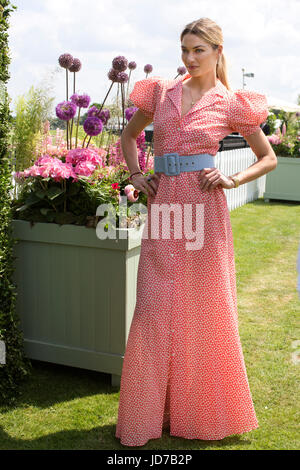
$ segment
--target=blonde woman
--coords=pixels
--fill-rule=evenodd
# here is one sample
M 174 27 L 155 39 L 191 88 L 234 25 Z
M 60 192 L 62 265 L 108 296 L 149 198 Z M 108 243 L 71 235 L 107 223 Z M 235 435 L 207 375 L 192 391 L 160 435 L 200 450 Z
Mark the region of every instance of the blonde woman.
M 258 425 L 247 376 L 238 329 L 235 264 L 232 232 L 228 207 L 224 189 L 230 190 L 255 179 L 275 169 L 278 160 L 259 125 L 269 116 L 265 94 L 244 90 L 231 91 L 228 84 L 221 29 L 213 20 L 202 18 L 187 25 L 180 35 L 183 62 L 189 73 L 174 80 L 153 77 L 137 81 L 129 98 L 139 108 L 122 133 L 122 147 L 131 175 L 132 185 L 148 195 L 148 215 L 142 238 L 137 283 L 137 300 L 127 342 L 122 371 L 116 436 L 124 446 L 143 446 L 150 439 L 160 439 L 165 428 L 171 435 L 187 439 L 218 440 L 233 434 L 240 434 L 256 429 Z M 214 166 L 214 158 L 219 148 L 219 142 L 235 130 L 244 135 L 258 160 L 247 169 L 234 175 L 224 175 Z M 139 169 L 136 142 L 137 135 L 153 121 L 154 128 L 155 175 L 149 180 Z M 153 234 L 155 226 L 163 231 Z M 163 208 L 162 221 L 159 217 Z

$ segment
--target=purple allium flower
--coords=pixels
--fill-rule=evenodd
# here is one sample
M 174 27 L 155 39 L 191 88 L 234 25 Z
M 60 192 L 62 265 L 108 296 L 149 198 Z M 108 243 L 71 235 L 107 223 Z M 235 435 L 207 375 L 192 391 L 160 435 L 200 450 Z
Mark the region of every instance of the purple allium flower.
M 90 117 L 91 117 L 95 116 L 99 118 L 100 118 L 99 113 L 100 115 L 100 111 L 98 107 L 94 105 L 90 107 L 87 114 L 89 118 Z
M 97 106 L 92 106 L 88 111 L 88 117 L 90 117 L 94 116 L 100 119 L 103 123 L 103 125 L 106 125 L 107 122 L 110 117 L 110 113 L 109 109 L 102 109 L 101 112 Z
M 114 82 L 116 82 L 118 77 L 118 71 L 113 68 L 109 70 L 108 74 L 108 78 Z
M 144 72 L 147 73 L 151 73 L 153 70 L 153 68 L 151 64 L 146 64 L 144 67 Z
M 82 65 L 80 60 L 78 58 L 74 58 L 73 61 L 72 65 L 69 67 L 69 71 L 72 72 L 77 72 L 81 69 Z
M 184 75 L 187 71 L 186 67 L 182 66 L 179 66 L 177 69 L 177 73 L 180 75 Z
M 75 116 L 77 108 L 75 104 L 73 102 L 67 101 L 63 101 L 56 106 L 56 114 L 59 119 L 67 121 L 71 119 Z
M 130 63 L 129 61 L 128 67 L 130 70 L 134 70 L 137 66 L 136 62 L 132 61 Z
M 110 117 L 110 113 L 109 109 L 102 109 L 99 114 L 99 118 L 100 118 L 104 125 L 106 125 L 107 122 Z
M 64 68 L 69 69 L 69 68 L 73 63 L 73 56 L 70 54 L 66 53 L 61 55 L 60 56 L 58 60 L 60 65 L 60 66 Z
M 122 72 L 126 70 L 128 66 L 128 60 L 123 56 L 118 56 L 114 58 L 112 62 L 112 65 L 114 69 L 120 72 Z
M 85 132 L 90 136 L 95 136 L 102 132 L 103 126 L 103 124 L 101 120 L 95 116 L 90 116 L 92 117 L 88 117 L 84 122 L 83 127 Z
M 124 83 L 128 82 L 129 77 L 127 73 L 125 72 L 119 72 L 117 75 L 117 77 L 116 82 L 120 83 Z
M 134 107 L 129 107 L 125 109 L 125 116 L 127 121 L 129 121 L 137 110 L 139 108 L 132 106 Z
M 70 99 L 74 104 L 80 108 L 86 108 L 89 106 L 90 102 L 90 97 L 86 94 L 81 95 L 75 94 L 73 94 L 70 98 Z

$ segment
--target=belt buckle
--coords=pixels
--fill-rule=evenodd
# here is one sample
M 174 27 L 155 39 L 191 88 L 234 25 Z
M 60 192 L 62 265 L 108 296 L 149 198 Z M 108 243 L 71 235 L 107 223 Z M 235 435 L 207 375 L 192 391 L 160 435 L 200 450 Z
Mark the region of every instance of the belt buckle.
M 165 163 L 165 174 L 168 175 L 176 175 L 180 174 L 180 167 L 179 154 L 176 152 L 172 153 L 167 153 L 163 155 Z

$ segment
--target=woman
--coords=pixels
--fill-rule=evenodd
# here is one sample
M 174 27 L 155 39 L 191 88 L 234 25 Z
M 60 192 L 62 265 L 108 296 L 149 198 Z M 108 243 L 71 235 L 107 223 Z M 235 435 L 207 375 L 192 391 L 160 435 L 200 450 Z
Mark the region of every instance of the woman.
M 173 81 L 153 77 L 136 82 L 129 99 L 139 108 L 122 133 L 122 146 L 134 187 L 148 195 L 148 215 L 142 238 L 137 284 L 137 301 L 129 333 L 123 364 L 116 436 L 125 446 L 142 446 L 152 439 L 160 438 L 164 429 L 169 429 L 170 435 L 191 439 L 218 440 L 232 434 L 240 434 L 257 428 L 258 424 L 252 400 L 239 336 L 233 240 L 228 207 L 224 191 L 253 180 L 275 169 L 278 160 L 259 125 L 268 117 L 266 96 L 252 91 L 240 90 L 233 92 L 229 89 L 220 27 L 208 18 L 202 18 L 187 25 L 181 34 L 182 59 L 189 73 Z M 223 175 L 213 164 L 221 139 L 236 130 L 245 137 L 258 160 L 247 169 L 232 176 Z M 153 121 L 154 128 L 155 175 L 148 179 L 141 173 L 138 163 L 136 139 L 140 132 Z M 176 231 L 170 227 L 170 236 L 153 236 L 149 228 L 158 223 L 168 232 L 170 220 L 160 223 L 156 210 L 164 204 L 173 213 Z M 188 238 L 182 232 L 182 219 L 191 229 Z M 195 243 L 191 239 L 190 233 L 200 239 Z

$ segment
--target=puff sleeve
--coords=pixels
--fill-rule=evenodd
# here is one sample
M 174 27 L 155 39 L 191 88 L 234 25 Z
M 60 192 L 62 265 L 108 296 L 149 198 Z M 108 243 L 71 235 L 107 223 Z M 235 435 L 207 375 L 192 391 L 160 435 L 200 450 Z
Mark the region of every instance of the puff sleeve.
M 158 84 L 162 78 L 153 76 L 148 78 L 140 80 L 136 82 L 132 91 L 129 96 L 130 99 L 136 107 L 138 107 L 143 114 L 148 117 L 152 119 L 154 115 L 156 103 L 158 92 Z
M 229 119 L 228 124 L 231 129 L 240 133 L 241 135 L 246 136 L 250 135 L 256 132 L 260 127 L 259 125 L 267 119 L 269 113 L 267 100 L 265 95 L 252 91 L 242 89 L 234 92 L 231 98 L 229 110 Z

